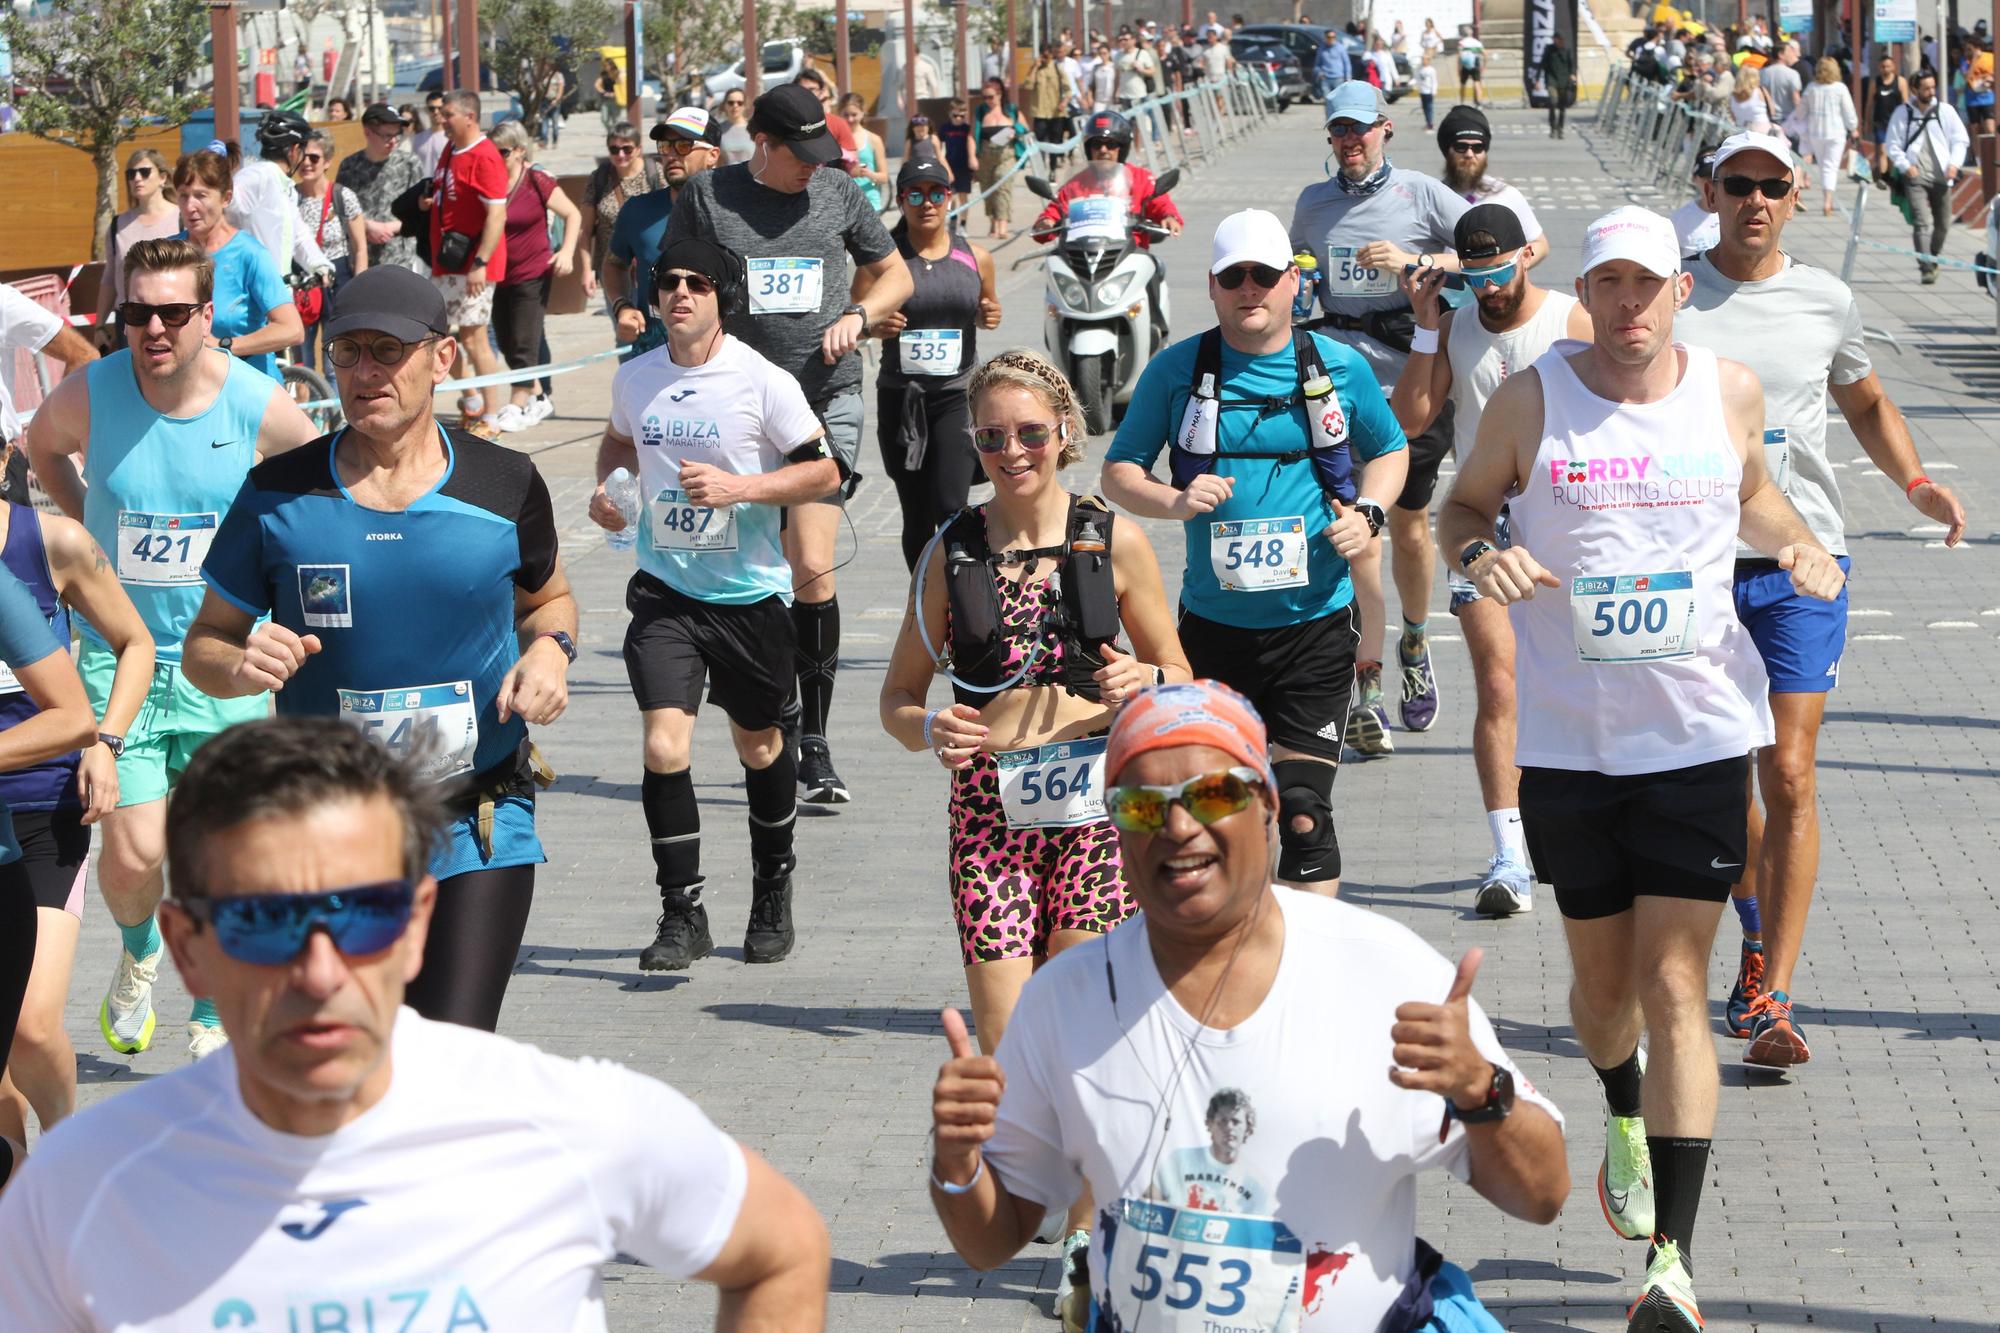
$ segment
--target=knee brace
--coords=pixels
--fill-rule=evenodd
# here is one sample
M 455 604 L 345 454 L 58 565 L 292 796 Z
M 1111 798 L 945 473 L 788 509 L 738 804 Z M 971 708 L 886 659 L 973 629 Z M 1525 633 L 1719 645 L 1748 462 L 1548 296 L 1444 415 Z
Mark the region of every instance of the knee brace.
M 1301 883 L 1321 882 L 1340 878 L 1341 858 L 1333 821 L 1330 799 L 1337 766 L 1313 760 L 1290 759 L 1274 761 L 1273 768 L 1279 791 L 1279 877 Z M 1294 821 L 1302 816 L 1312 822 L 1303 832 L 1294 828 Z

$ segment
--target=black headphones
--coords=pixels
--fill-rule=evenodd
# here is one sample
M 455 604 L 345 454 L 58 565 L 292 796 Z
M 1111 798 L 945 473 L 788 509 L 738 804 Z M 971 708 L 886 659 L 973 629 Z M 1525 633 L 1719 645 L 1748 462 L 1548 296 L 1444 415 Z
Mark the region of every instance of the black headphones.
M 725 319 L 731 316 L 747 314 L 749 310 L 747 264 L 741 255 L 718 242 L 705 241 L 722 255 L 726 273 L 717 286 L 719 313 Z M 644 304 L 649 308 L 657 308 L 657 295 L 663 279 L 673 266 L 668 264 L 664 251 L 653 269 Z

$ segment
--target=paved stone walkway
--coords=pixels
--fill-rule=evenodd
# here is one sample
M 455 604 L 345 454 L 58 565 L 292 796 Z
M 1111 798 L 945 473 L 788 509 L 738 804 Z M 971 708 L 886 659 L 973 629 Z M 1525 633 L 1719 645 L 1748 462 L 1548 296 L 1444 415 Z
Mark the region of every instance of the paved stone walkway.
M 1963 272 L 1919 289 L 1906 261 L 1864 251 L 1855 278 L 1869 320 L 1899 342 L 1876 347 L 1883 376 L 1913 424 L 1931 473 L 1961 488 L 1973 515 L 1965 544 L 1950 552 L 1837 426 L 1832 445 L 1856 537 L 1852 646 L 1821 744 L 1825 869 L 1797 988 L 1816 1059 L 1793 1078 L 1752 1077 L 1726 1064 L 1721 1120 L 1696 1251 L 1705 1313 L 1717 1333 L 1810 1324 L 1840 1330 L 1993 1329 L 1997 1281 L 1986 1266 L 2000 1206 L 1983 1133 L 2000 1132 L 2000 985 L 1996 985 L 2000 723 L 1991 703 L 2000 617 L 2000 467 L 1992 456 L 2000 383 L 1990 306 Z M 555 490 L 584 619 L 569 715 L 540 738 L 563 780 L 540 806 L 549 862 L 501 1028 L 557 1052 L 614 1058 L 671 1081 L 806 1188 L 834 1232 L 832 1324 L 841 1330 L 1045 1329 L 1054 1251 L 1040 1246 L 993 1274 L 973 1274 L 947 1250 L 923 1191 L 929 1081 L 945 1050 L 935 1015 L 964 997 L 943 884 L 943 782 L 936 766 L 887 743 L 875 721 L 875 693 L 905 596 L 892 490 L 876 476 L 851 508 L 858 554 L 840 574 L 845 663 L 831 726 L 835 758 L 858 798 L 838 813 L 801 816 L 798 951 L 784 966 L 745 967 L 734 930 L 747 908 L 747 848 L 739 774 L 719 719 L 703 719 L 695 753 L 713 917 L 724 950 L 683 976 L 640 975 L 634 960 L 657 911 L 638 797 L 639 739 L 619 652 L 629 557 L 606 551 L 582 516 L 609 373 L 601 367 L 559 382 L 560 417 L 515 442 L 536 452 Z M 1470 1270 L 1485 1301 L 1511 1329 L 1620 1328 L 1645 1255 L 1608 1234 L 1592 1195 L 1602 1131 L 1599 1093 L 1567 1027 L 1567 964 L 1553 903 L 1497 926 L 1472 916 L 1469 888 L 1488 847 L 1469 756 L 1470 680 L 1437 581 L 1433 597 L 1444 711 L 1433 733 L 1398 736 L 1395 758 L 1350 768 L 1337 790 L 1353 900 L 1397 917 L 1453 957 L 1475 943 L 1490 950 L 1477 990 L 1522 1067 L 1568 1111 L 1574 1191 L 1561 1221 L 1545 1229 L 1508 1222 L 1468 1190 L 1440 1178 L 1421 1191 L 1421 1232 Z M 1254 202 L 1285 216 L 1326 151 L 1311 110 L 1297 108 L 1178 191 L 1190 235 L 1164 247 L 1179 335 L 1203 328 L 1206 239 L 1224 213 Z M 1535 201 L 1554 245 L 1539 281 L 1568 284 L 1586 220 L 1618 202 L 1660 198 L 1622 183 L 1622 161 L 1581 115 L 1558 144 L 1528 112 L 1499 112 L 1494 164 Z M 88 1103 L 181 1063 L 185 997 L 166 981 L 160 1044 L 136 1060 L 108 1056 L 93 1021 L 117 939 L 93 895 L 70 1014 Z M 712 1295 L 622 1263 L 606 1270 L 616 1327 L 685 1330 L 709 1326 Z M 1025 243 L 1000 251 L 1006 322 L 984 347 L 1040 343 L 1039 271 Z M 1787 239 L 1796 256 L 1837 269 L 1845 224 L 1820 220 L 1816 201 Z M 1409 106 L 1393 149 L 1401 165 L 1435 171 L 1438 151 Z M 601 318 L 557 320 L 558 357 L 603 345 Z M 1878 199 L 1868 235 L 1894 243 L 1904 234 Z M 1724 994 L 1736 960 L 1727 941 L 1713 960 L 1713 994 Z M 1976 238 L 1961 230 L 1951 252 L 1969 258 Z M 1090 486 L 1102 444 L 1074 482 Z

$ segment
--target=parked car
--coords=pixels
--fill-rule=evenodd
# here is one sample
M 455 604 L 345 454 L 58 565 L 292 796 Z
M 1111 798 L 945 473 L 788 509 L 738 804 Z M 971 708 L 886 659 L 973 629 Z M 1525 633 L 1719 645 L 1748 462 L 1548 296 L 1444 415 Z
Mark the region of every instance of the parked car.
M 762 85 L 766 88 L 793 81 L 805 65 L 805 39 L 786 38 L 765 42 L 762 47 L 761 60 Z M 718 64 L 705 72 L 704 81 L 707 93 L 712 102 L 720 100 L 727 92 L 742 88 L 746 85 L 743 59 L 734 62 Z
M 1235 37 L 1280 42 L 1297 59 L 1301 75 L 1309 89 L 1315 86 L 1314 71 L 1318 50 L 1324 43 L 1325 26 L 1285 23 L 1252 23 L 1235 29 Z M 1393 86 L 1384 88 L 1385 99 L 1392 104 L 1414 89 L 1413 75 L 1408 59 L 1398 54 L 1393 61 L 1397 73 Z M 1368 59 L 1367 52 L 1355 50 L 1350 42 L 1349 55 L 1358 74 L 1362 60 Z
M 1230 48 L 1239 68 L 1251 70 L 1266 87 L 1267 95 L 1275 96 L 1277 108 L 1282 112 L 1296 101 L 1310 101 L 1313 97 L 1312 86 L 1288 48 L 1281 42 L 1253 37 L 1236 36 L 1231 39 Z

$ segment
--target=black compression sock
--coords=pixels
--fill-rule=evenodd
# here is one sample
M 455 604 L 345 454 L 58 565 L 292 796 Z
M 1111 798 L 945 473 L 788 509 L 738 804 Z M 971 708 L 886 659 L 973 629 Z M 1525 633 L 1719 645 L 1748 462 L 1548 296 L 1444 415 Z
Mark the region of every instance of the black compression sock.
M 789 872 L 794 862 L 793 853 L 797 798 L 797 761 L 790 750 L 782 748 L 776 760 L 765 769 L 744 768 L 753 871 L 760 878 L 772 878 Z
M 804 735 L 824 738 L 838 661 L 840 638 L 840 618 L 837 597 L 816 603 L 794 601 L 792 615 L 796 636 L 795 661 Z
M 698 902 L 703 880 L 699 871 L 700 849 L 700 818 L 690 769 L 670 773 L 644 772 L 642 784 L 642 806 L 649 831 L 656 868 L 656 882 L 664 893 L 675 892 Z
M 1675 1242 L 1684 1261 L 1692 1273 L 1691 1242 L 1712 1143 L 1710 1138 L 1649 1137 L 1647 1141 L 1655 1190 L 1656 1233 Z
M 1607 1103 L 1612 1114 L 1622 1117 L 1636 1117 L 1642 1114 L 1642 1077 L 1637 1046 L 1631 1056 L 1619 1065 L 1611 1068 L 1592 1067 L 1602 1083 Z

